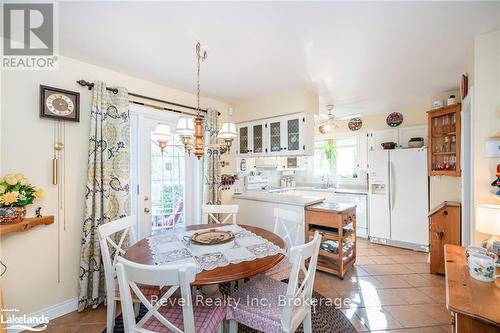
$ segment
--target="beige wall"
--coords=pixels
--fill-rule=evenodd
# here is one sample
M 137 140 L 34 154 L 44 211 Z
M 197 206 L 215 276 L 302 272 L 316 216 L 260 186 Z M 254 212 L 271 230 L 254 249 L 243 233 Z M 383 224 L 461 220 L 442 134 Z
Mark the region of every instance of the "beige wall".
M 491 188 L 490 184 L 494 178 L 496 165 L 500 163 L 500 158 L 489 158 L 484 155 L 484 146 L 486 138 L 500 130 L 500 41 L 500 31 L 491 33 L 479 36 L 475 38 L 474 53 L 474 102 L 472 118 L 473 132 L 473 152 L 474 168 L 473 172 L 474 192 L 474 206 L 483 203 L 493 203 L 500 204 L 500 198 L 491 194 Z M 476 232 L 475 242 L 478 243 L 489 236 Z
M 125 85 L 130 91 L 195 106 L 196 99 L 194 95 L 72 59 L 61 57 L 60 69 L 56 71 L 2 71 L 1 110 L 1 169 L 3 173 L 21 172 L 27 175 L 32 183 L 46 189 L 46 197 L 41 203 L 30 206 L 28 216 L 32 216 L 35 208 L 39 205 L 43 207 L 42 213 L 46 215 L 55 215 L 57 211 L 56 199 L 57 195 L 56 187 L 51 182 L 51 161 L 53 154 L 53 121 L 39 118 L 39 85 L 43 84 L 80 92 L 81 100 L 81 123 L 68 122 L 66 126 L 67 136 L 65 149 L 67 162 L 66 189 L 66 230 L 57 222 L 49 226 L 38 227 L 25 233 L 9 235 L 1 240 L 1 260 L 9 267 L 2 279 L 2 291 L 6 308 L 18 308 L 23 313 L 30 313 L 73 298 L 77 297 L 79 272 L 80 242 L 84 203 L 84 190 L 86 177 L 88 141 L 90 126 L 89 116 L 91 92 L 77 85 L 75 81 L 79 79 L 106 81 L 110 85 Z M 58 228 L 61 233 L 61 282 L 57 281 L 57 240 Z M 227 110 L 227 104 L 216 100 L 202 99 L 202 105 L 216 108 L 223 112 Z
M 310 114 L 317 114 L 319 111 L 319 98 L 317 94 L 303 89 L 297 89 L 295 90 L 291 90 L 241 101 L 232 104 L 234 110 L 234 114 L 233 118 L 236 123 L 241 122 L 265 118 L 304 111 Z

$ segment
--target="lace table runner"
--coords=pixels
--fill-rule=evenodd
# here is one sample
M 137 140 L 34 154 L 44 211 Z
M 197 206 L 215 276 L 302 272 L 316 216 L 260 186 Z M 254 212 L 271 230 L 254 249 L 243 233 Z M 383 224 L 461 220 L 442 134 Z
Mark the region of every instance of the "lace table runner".
M 155 264 L 160 265 L 170 263 L 187 263 L 191 262 L 197 264 L 197 273 L 206 270 L 211 270 L 215 268 L 257 259 L 278 254 L 285 254 L 285 251 L 273 243 L 245 229 L 236 225 L 216 227 L 212 229 L 228 231 L 235 233 L 235 246 L 232 248 L 223 252 L 214 252 L 210 246 L 201 250 L 190 248 L 185 236 L 190 236 L 195 233 L 203 230 L 185 231 L 180 231 L 172 230 L 147 238 Z

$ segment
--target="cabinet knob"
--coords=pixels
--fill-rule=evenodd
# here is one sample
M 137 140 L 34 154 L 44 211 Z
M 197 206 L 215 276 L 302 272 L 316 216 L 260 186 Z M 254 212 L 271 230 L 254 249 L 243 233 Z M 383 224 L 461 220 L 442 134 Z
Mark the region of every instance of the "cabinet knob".
M 444 213 L 444 215 L 448 215 L 448 211 L 446 210 L 442 213 Z

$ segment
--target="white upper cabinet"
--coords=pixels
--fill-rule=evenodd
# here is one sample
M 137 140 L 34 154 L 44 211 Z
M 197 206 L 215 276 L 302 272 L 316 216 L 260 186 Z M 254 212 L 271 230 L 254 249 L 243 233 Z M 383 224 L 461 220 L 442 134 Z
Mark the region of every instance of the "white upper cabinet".
M 399 130 L 399 142 L 403 147 L 407 147 L 410 139 L 416 137 L 422 137 L 424 140 L 424 145 L 427 146 L 428 142 L 427 126 L 425 125 L 421 125 L 419 126 L 415 126 L 401 127 Z
M 285 133 L 284 124 L 281 118 L 276 118 L 267 122 L 266 125 L 268 146 L 268 153 L 271 155 L 282 155 L 283 153 Z
M 384 142 L 395 142 L 399 146 L 404 147 L 408 147 L 408 142 L 411 138 L 416 137 L 424 137 L 424 145 L 427 145 L 427 125 L 418 125 L 416 126 L 407 126 L 395 128 L 390 128 L 381 130 L 371 131 L 367 132 L 368 144 L 368 150 L 376 150 L 383 149 L 381 145 Z
M 266 137 L 265 132 L 265 123 L 261 122 L 250 123 L 251 134 L 252 140 L 252 148 L 251 152 L 252 154 L 257 156 L 264 155 L 265 153 L 266 145 L 265 141 Z
M 368 150 L 376 150 L 383 149 L 381 144 L 385 142 L 395 142 L 399 146 L 399 133 L 397 128 L 390 128 L 386 129 L 373 131 L 368 132 Z
M 237 140 L 238 146 L 237 150 L 237 154 L 242 155 L 249 155 L 252 151 L 252 142 L 250 124 L 243 124 L 237 126 L 237 131 L 238 135 Z
M 369 133 L 367 132 L 360 132 L 358 133 L 357 134 L 357 156 L 356 167 L 362 169 L 360 170 L 364 170 L 368 169 L 368 137 Z
M 301 155 L 309 155 L 313 154 L 314 136 L 314 128 L 313 117 L 303 112 L 294 114 L 270 118 L 262 120 L 238 124 L 238 150 L 236 154 L 246 156 L 265 156 L 274 155 L 278 156 Z
M 305 149 L 304 144 L 304 137 L 303 133 L 305 119 L 300 115 L 293 115 L 284 117 L 283 121 L 285 132 L 284 130 L 285 137 L 283 141 L 283 147 L 286 155 L 297 155 L 302 154 Z

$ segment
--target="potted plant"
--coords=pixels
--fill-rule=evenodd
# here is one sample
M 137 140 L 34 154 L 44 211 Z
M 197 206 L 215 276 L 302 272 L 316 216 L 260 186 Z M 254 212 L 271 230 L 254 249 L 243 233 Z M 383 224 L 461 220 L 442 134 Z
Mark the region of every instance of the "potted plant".
M 321 154 L 322 152 L 323 157 L 327 162 L 329 166 L 330 175 L 331 174 L 333 174 L 336 166 L 336 162 L 337 152 L 335 142 L 333 139 L 327 139 L 321 149 Z
M 29 184 L 25 175 L 20 173 L 16 174 L 7 174 L 3 177 L 0 178 L 0 224 L 9 224 L 21 222 L 26 213 L 26 206 L 33 203 L 34 199 L 39 199 L 43 197 L 44 193 L 43 189 L 34 186 Z

